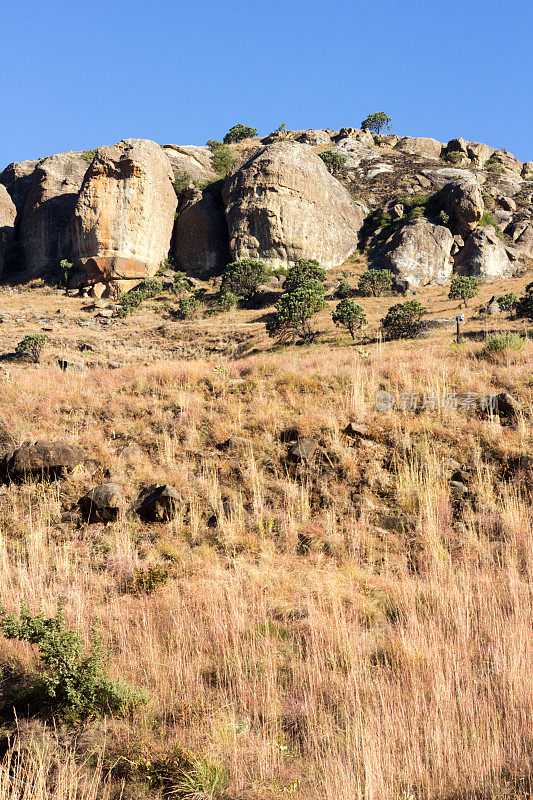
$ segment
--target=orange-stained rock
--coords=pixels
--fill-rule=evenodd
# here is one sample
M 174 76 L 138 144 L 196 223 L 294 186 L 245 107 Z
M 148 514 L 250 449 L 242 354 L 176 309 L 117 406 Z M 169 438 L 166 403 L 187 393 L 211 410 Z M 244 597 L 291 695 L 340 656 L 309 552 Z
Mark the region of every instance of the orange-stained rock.
M 99 149 L 87 172 L 75 207 L 71 226 L 72 238 L 72 257 L 77 271 L 85 275 L 87 284 L 127 279 L 140 279 L 154 275 L 163 259 L 168 256 L 177 200 L 172 183 L 173 175 L 170 161 L 160 146 L 152 141 L 140 139 L 126 139 L 115 145 Z

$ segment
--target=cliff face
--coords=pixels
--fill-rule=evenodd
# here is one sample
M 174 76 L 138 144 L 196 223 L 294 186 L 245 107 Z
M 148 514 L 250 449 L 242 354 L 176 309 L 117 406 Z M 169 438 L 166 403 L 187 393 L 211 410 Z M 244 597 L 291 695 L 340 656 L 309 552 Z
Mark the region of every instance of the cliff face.
M 236 160 L 225 181 L 216 174 L 209 147 L 159 145 L 148 140 L 128 139 L 90 154 L 71 152 L 40 160 L 10 164 L 0 175 L 0 183 L 5 187 L 3 235 L 0 244 L 0 264 L 8 253 L 12 281 L 42 276 L 66 259 L 76 264 L 78 286 L 121 281 L 134 282 L 154 274 L 169 254 L 181 270 L 203 277 L 219 273 L 230 259 L 252 258 L 283 267 L 301 258 L 315 258 L 325 267 L 340 266 L 358 245 L 368 253 L 371 266 L 387 266 L 414 286 L 446 281 L 454 270 L 491 280 L 510 275 L 533 255 L 533 162 L 523 164 L 510 153 L 459 138 L 446 143 L 423 137 L 374 136 L 354 128 L 336 130 L 286 131 L 231 146 Z M 17 261 L 10 257 L 17 247 Z M 425 224 L 413 225 L 420 217 Z

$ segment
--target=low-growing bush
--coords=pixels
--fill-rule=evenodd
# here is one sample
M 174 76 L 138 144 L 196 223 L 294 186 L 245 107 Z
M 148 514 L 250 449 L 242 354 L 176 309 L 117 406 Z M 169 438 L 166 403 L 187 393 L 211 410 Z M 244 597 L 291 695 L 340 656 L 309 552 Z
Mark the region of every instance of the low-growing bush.
M 219 308 L 223 311 L 229 311 L 233 309 L 237 306 L 239 299 L 238 295 L 237 295 L 232 292 L 227 291 L 219 295 L 218 300 L 218 304 Z
M 357 294 L 357 290 L 344 278 L 339 284 L 335 293 L 335 297 L 339 299 L 343 299 L 352 297 Z
M 172 576 L 173 572 L 172 568 L 167 565 L 161 564 L 152 564 L 145 567 L 135 568 L 130 576 L 126 577 L 124 584 L 124 592 L 135 596 L 148 595 L 152 594 L 158 589 L 166 585 Z
M 53 714 L 74 721 L 82 715 L 94 715 L 108 712 L 123 713 L 136 705 L 146 702 L 145 694 L 120 681 L 112 681 L 108 674 L 110 655 L 94 627 L 91 634 L 89 652 L 85 654 L 81 636 L 77 631 L 66 628 L 63 612 L 63 604 L 59 601 L 56 616 L 46 617 L 40 612 L 33 617 L 28 607 L 21 603 L 20 614 L 11 613 L 2 608 L 0 612 L 0 629 L 6 638 L 28 642 L 39 649 L 40 665 L 37 675 L 28 683 L 28 693 L 45 705 L 51 707 Z
M 386 315 L 381 321 L 381 326 L 387 338 L 391 339 L 410 338 L 416 335 L 420 331 L 422 317 L 427 313 L 427 309 L 417 300 L 411 300 L 403 303 L 399 303 L 390 307 Z
M 183 297 L 179 300 L 177 312 L 178 318 L 184 320 L 191 319 L 197 315 L 201 306 L 201 300 L 193 294 L 189 296 Z
M 454 276 L 451 281 L 448 297 L 453 300 L 457 299 L 461 300 L 465 308 L 467 307 L 467 301 L 475 296 L 478 291 L 479 284 L 476 278 L 471 276 Z
M 330 150 L 319 153 L 319 157 L 323 160 L 329 172 L 335 176 L 346 176 L 348 171 L 346 167 L 346 157 L 340 153 L 332 150 Z
M 315 314 L 324 308 L 325 304 L 324 298 L 325 288 L 320 281 L 313 279 L 308 279 L 289 291 L 285 291 L 275 306 L 276 312 L 271 320 L 267 324 L 267 331 L 270 336 L 277 336 L 280 341 L 294 341 L 299 337 L 304 343 L 309 344 L 316 338 L 317 332 L 313 325 L 312 319 Z
M 515 332 L 503 332 L 498 334 L 494 334 L 487 337 L 482 349 L 481 354 L 486 357 L 508 350 L 519 352 L 523 351 L 525 346 L 525 339 Z
M 85 150 L 87 151 L 82 152 L 81 157 L 89 163 L 91 163 L 93 160 L 98 150 L 98 148 L 94 148 L 96 149 Z
M 242 259 L 242 260 L 230 263 L 226 267 L 223 274 L 221 283 L 220 294 L 223 295 L 229 292 L 234 294 L 240 298 L 247 299 L 252 298 L 255 294 L 259 285 L 265 281 L 268 277 L 269 271 L 263 262 L 250 259 Z
M 335 325 L 346 328 L 349 332 L 354 341 L 356 331 L 361 329 L 367 322 L 366 316 L 362 307 L 358 305 L 351 299 L 345 298 L 338 304 L 332 314 L 332 319 Z
M 499 306 L 501 310 L 506 311 L 512 315 L 516 307 L 518 300 L 517 295 L 513 292 L 509 292 L 499 297 L 497 301 Z
M 320 266 L 318 261 L 314 259 L 300 259 L 288 269 L 286 278 L 283 284 L 283 288 L 285 292 L 291 292 L 304 284 L 308 281 L 316 281 L 322 284 L 326 279 L 326 270 Z
M 210 148 L 212 155 L 211 163 L 213 168 L 219 175 L 226 176 L 234 162 L 234 157 L 228 145 L 216 140 L 208 140 L 206 145 Z
M 35 334 L 31 335 L 26 335 L 17 345 L 15 351 L 15 355 L 19 357 L 35 363 L 39 362 L 48 337 L 44 334 Z
M 254 138 L 257 134 L 257 129 L 250 126 L 247 126 L 240 123 L 232 127 L 224 137 L 223 142 L 225 144 L 235 143 L 247 138 Z
M 357 289 L 358 293 L 362 296 L 372 296 L 377 297 L 391 290 L 393 277 L 392 272 L 386 269 L 372 269 L 366 271 L 360 276 Z

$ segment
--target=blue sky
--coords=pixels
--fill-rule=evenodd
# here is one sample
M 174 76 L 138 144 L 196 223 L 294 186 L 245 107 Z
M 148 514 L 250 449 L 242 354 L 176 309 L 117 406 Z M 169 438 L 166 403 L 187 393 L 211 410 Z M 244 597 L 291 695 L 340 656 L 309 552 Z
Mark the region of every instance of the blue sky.
M 385 110 L 393 120 L 393 131 L 403 135 L 430 136 L 445 141 L 457 135 L 509 150 L 523 160 L 533 160 L 533 76 L 532 57 L 533 3 L 529 0 L 449 0 L 377 0 L 344 0 L 296 2 L 292 0 L 167 0 L 88 0 L 1 0 L 0 78 L 1 82 L 0 167 L 10 162 L 70 150 L 89 149 L 130 137 L 150 138 L 161 143 L 202 144 L 209 138 L 220 138 L 236 122 L 254 125 L 264 135 L 283 123 L 295 129 L 357 126 L 370 111 Z

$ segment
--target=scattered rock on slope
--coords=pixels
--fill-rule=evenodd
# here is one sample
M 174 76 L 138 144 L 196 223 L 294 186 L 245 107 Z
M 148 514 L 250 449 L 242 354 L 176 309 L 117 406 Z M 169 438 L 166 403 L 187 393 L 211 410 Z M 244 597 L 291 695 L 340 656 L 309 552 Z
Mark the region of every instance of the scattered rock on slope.
M 4 470 L 9 480 L 18 481 L 26 479 L 54 479 L 62 476 L 87 461 L 88 457 L 86 452 L 80 446 L 67 443 L 41 440 L 34 443 L 27 442 L 7 456 L 4 463 Z
M 181 499 L 177 492 L 170 486 L 153 484 L 143 489 L 140 493 L 131 510 L 139 516 L 142 521 L 147 522 L 166 522 L 173 518 L 180 503 Z
M 430 223 L 425 219 L 420 218 L 396 231 L 380 248 L 371 254 L 370 265 L 375 268 L 388 269 L 414 287 L 444 283 L 450 278 L 453 268 L 453 260 L 451 256 L 454 240 L 448 228 Z
M 114 521 L 118 518 L 123 502 L 123 497 L 121 488 L 116 483 L 105 483 L 96 487 L 80 499 L 78 503 L 82 516 L 85 520 L 91 523 L 96 522 L 109 522 Z
M 439 159 L 442 148 L 442 144 L 434 139 L 426 137 L 402 137 L 395 145 L 393 149 L 408 153 L 422 156 L 431 159 Z
M 72 224 L 73 257 L 77 271 L 85 276 L 87 283 L 140 279 L 154 275 L 163 259 L 168 255 L 177 201 L 172 183 L 173 174 L 169 159 L 157 143 L 141 139 L 126 139 L 115 145 L 99 148 L 87 172 L 75 207 Z
M 325 267 L 339 266 L 356 249 L 358 232 L 363 222 L 363 211 L 354 203 L 346 188 L 330 174 L 322 161 L 309 146 L 287 141 L 283 141 L 252 149 L 232 170 L 226 180 L 223 192 L 229 231 L 230 254 L 234 259 L 259 258 L 271 266 L 285 266 L 302 258 L 315 258 Z
M 31 185 L 22 216 L 20 231 L 20 242 L 24 251 L 24 274 L 28 277 L 39 277 L 52 268 L 56 268 L 60 260 L 67 257 L 70 249 L 70 219 L 88 164 L 81 152 L 68 152 L 46 158 L 38 163 L 34 170 Z

